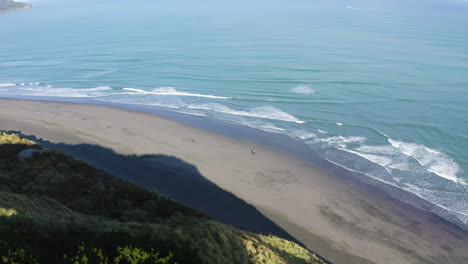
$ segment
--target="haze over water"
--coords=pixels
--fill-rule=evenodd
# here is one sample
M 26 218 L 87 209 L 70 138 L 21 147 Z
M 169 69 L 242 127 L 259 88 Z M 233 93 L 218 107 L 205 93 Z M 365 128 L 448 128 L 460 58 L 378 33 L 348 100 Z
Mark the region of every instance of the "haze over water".
M 272 132 L 285 134 L 304 142 L 331 162 L 409 191 L 452 212 L 468 225 L 468 49 L 468 3 L 461 1 L 369 1 L 232 1 L 171 1 L 167 0 L 91 1 L 31 0 L 34 9 L 0 15 L 0 96 L 20 97 L 29 96 L 61 98 L 74 97 L 160 108 L 238 123 Z

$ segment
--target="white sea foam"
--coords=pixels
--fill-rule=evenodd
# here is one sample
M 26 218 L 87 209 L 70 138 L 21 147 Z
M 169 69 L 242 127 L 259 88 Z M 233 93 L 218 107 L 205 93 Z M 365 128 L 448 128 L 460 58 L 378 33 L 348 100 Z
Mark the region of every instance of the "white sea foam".
M 293 132 L 289 135 L 292 136 L 294 138 L 296 138 L 304 140 L 308 140 L 317 138 L 317 135 L 314 133 L 306 131 L 300 130 L 298 130 Z
M 400 152 L 392 146 L 388 145 L 370 146 L 372 145 L 364 145 L 355 149 L 353 152 L 347 151 L 365 158 L 372 162 L 384 167 L 390 172 L 389 170 L 394 169 L 409 171 L 417 170 L 417 168 L 413 168 L 407 158 L 402 156 Z
M 388 141 L 392 146 L 398 149 L 405 155 L 414 159 L 415 160 L 428 171 L 445 178 L 453 181 L 465 184 L 463 180 L 458 178 L 457 175 L 460 171 L 458 164 L 445 154 L 439 151 L 428 148 L 422 145 L 417 144 L 413 143 L 407 143 L 389 138 Z
M 349 5 L 348 4 L 347 8 L 350 9 L 357 11 L 361 11 L 361 9 L 353 7 Z
M 188 108 L 195 109 L 212 111 L 227 114 L 239 116 L 254 117 L 283 121 L 299 123 L 303 123 L 306 121 L 302 121 L 291 115 L 276 108 L 269 106 L 265 106 L 253 108 L 247 111 L 235 110 L 228 107 L 224 105 L 216 103 L 208 103 L 210 104 L 194 105 L 189 105 Z
M 357 155 L 366 159 L 383 167 L 386 169 L 393 163 L 393 161 L 392 157 L 387 156 L 383 155 L 370 154 L 364 153 L 357 151 L 345 148 L 338 148 L 341 150 Z
M 343 123 L 340 123 L 336 122 L 336 125 L 341 126 L 343 126 Z
M 356 143 L 361 144 L 366 141 L 366 137 L 354 136 L 347 137 L 341 136 L 332 136 L 334 137 L 319 138 L 316 140 L 323 142 L 325 142 L 330 145 L 335 147 L 339 147 L 343 148 L 350 144 Z
M 92 88 L 55 88 L 50 85 L 46 85 L 48 86 L 30 87 L 20 88 L 18 89 L 26 92 L 21 93 L 21 95 L 36 96 L 40 96 L 63 97 L 97 97 L 104 96 L 107 94 L 104 91 L 112 90 L 112 88 L 107 86 L 103 86 Z
M 355 170 L 349 167 L 342 164 L 329 159 L 326 159 L 330 162 L 334 164 L 347 170 L 365 175 L 371 178 L 397 188 L 401 188 L 401 186 L 399 186 L 391 182 L 386 181 L 378 177 L 375 177 L 374 175 Z M 406 188 L 402 188 L 408 191 L 425 200 L 427 200 L 427 198 L 425 194 L 427 190 L 417 186 L 409 183 L 405 183 Z M 465 223 L 467 223 L 466 219 L 468 215 L 465 211 L 465 206 L 464 208 L 463 206 L 461 210 L 455 210 L 446 206 L 436 203 L 435 204 L 438 206 L 443 209 L 455 214 L 459 216 L 461 220 Z M 429 201 L 434 203 L 435 202 L 430 200 L 432 199 L 429 199 Z M 400 199 L 400 196 L 395 198 Z M 425 210 L 427 209 L 422 209 Z
M 201 113 L 196 113 L 184 111 L 179 111 L 177 112 L 190 115 L 199 116 L 205 117 L 208 115 Z
M 180 107 L 180 105 L 176 104 L 165 103 L 161 102 L 143 103 L 139 103 L 133 102 L 135 103 L 127 102 L 117 102 L 120 103 L 135 105 L 153 106 L 166 107 L 166 108 L 179 109 Z M 112 102 L 114 101 L 107 100 L 106 101 Z
M 397 154 L 397 152 L 392 146 L 386 145 L 363 145 L 359 147 L 356 150 L 363 153 L 369 153 L 385 155 L 391 155 L 393 156 Z
M 238 122 L 243 125 L 269 132 L 273 133 L 286 134 L 286 129 L 281 128 L 265 121 L 266 120 L 235 120 Z M 226 119 L 229 120 L 231 119 Z
M 97 91 L 112 90 L 112 88 L 107 86 L 100 86 L 92 88 L 54 88 L 53 86 L 49 85 L 48 85 L 44 87 L 35 87 L 19 88 L 20 90 L 37 91 L 52 91 L 50 92 L 57 91 L 57 93 L 59 93 L 63 91 L 81 91 L 85 92 L 92 91 Z
M 213 95 L 209 95 L 193 93 L 183 92 L 178 91 L 173 87 L 161 87 L 156 89 L 148 91 L 140 89 L 132 88 L 123 88 L 123 90 L 129 91 L 133 92 L 128 94 L 145 94 L 162 95 L 179 96 L 198 97 L 216 99 L 230 99 L 230 97 L 217 96 Z
M 129 93 L 106 93 L 106 96 L 99 97 L 97 100 L 122 104 L 136 105 L 147 106 L 154 106 L 166 108 L 176 109 L 180 109 L 184 107 L 185 103 L 178 97 L 160 98 L 156 98 L 133 96 L 118 96 L 114 97 L 113 95 L 118 95 L 127 94 Z
M 289 90 L 292 92 L 299 94 L 311 94 L 315 92 L 312 88 L 306 85 L 299 85 Z
M 424 170 L 424 168 L 422 168 L 416 164 L 412 163 L 406 155 L 402 155 L 399 149 L 397 149 L 390 145 L 371 146 L 363 145 L 355 150 L 366 155 L 372 155 L 376 156 L 375 159 L 370 158 L 369 160 L 378 164 L 385 167 L 390 173 L 390 170 L 395 170 L 411 172 L 420 172 Z M 383 157 L 386 159 L 391 159 L 391 161 L 386 164 L 379 163 L 377 160 L 381 158 L 379 157 Z M 369 156 L 365 157 L 369 159 Z
M 339 149 L 359 156 L 381 166 L 390 172 L 395 169 L 405 171 L 420 172 L 427 171 L 454 182 L 466 184 L 463 180 L 458 178 L 457 175 L 460 171 L 459 165 L 445 154 L 439 151 L 425 147 L 425 146 L 413 143 L 406 143 L 389 138 L 388 141 L 391 145 L 381 145 L 373 146 L 365 145 L 354 148 L 348 148 L 338 140 L 333 139 L 330 140 L 331 145 L 337 146 L 338 144 Z
M 267 131 L 273 132 L 284 131 L 286 130 L 281 128 L 280 128 L 271 124 L 262 124 L 264 125 L 260 125 L 259 127 Z
M 7 87 L 16 86 L 16 84 L 12 83 L 0 83 L 0 87 Z
M 39 86 L 40 83 L 34 82 L 29 83 L 21 83 L 17 84 L 11 83 L 0 83 L 0 87 L 24 86 L 20 89 L 32 92 L 26 94 L 22 93 L 15 93 L 19 95 L 42 96 L 72 97 L 94 97 L 114 95 L 152 95 L 175 96 L 200 97 L 214 99 L 231 99 L 229 97 L 201 94 L 177 91 L 174 87 L 163 87 L 155 89 L 149 91 L 135 88 L 123 88 L 126 92 L 100 93 L 91 93 L 89 92 L 97 91 L 114 90 L 110 87 L 106 86 L 102 86 L 94 88 L 56 88 L 50 85 L 43 86 Z

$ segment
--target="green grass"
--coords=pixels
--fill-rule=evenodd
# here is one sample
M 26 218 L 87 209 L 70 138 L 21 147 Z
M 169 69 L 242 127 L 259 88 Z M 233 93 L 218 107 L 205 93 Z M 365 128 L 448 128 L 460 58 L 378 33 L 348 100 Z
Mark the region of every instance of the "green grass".
M 0 216 L 2 216 L 9 217 L 17 214 L 17 211 L 15 209 L 1 208 L 0 209 Z
M 158 194 L 112 176 L 72 157 L 53 150 L 45 150 L 33 142 L 16 135 L 0 132 L 0 241 L 0 263 L 188 263 L 192 264 L 201 263 L 259 263 L 284 264 L 323 263 L 323 261 L 307 250 L 292 242 L 273 236 L 266 236 L 243 231 L 221 223 L 200 212 Z M 17 154 L 31 148 L 38 150 L 29 157 L 22 157 Z
M 4 131 L 1 131 L 0 134 L 0 144 L 16 144 L 31 145 L 35 145 L 37 144 L 33 141 L 27 139 L 15 134 L 11 134 Z

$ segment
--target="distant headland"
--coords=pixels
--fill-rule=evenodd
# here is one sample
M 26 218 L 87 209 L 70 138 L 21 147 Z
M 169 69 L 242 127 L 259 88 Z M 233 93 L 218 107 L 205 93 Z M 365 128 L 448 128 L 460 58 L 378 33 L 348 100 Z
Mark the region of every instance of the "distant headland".
M 32 6 L 28 4 L 17 2 L 10 0 L 0 0 L 0 14 L 6 13 L 12 11 L 23 9 L 31 8 Z

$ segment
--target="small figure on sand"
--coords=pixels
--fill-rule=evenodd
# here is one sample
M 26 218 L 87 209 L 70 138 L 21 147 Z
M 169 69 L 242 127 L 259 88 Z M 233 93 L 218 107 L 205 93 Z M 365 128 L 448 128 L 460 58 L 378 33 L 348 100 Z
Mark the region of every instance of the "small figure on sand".
M 196 143 L 197 142 L 196 139 L 192 139 L 192 143 Z
M 252 155 L 255 155 L 257 153 L 253 150 L 250 151 Z

